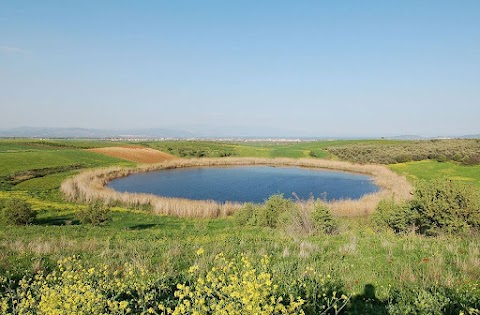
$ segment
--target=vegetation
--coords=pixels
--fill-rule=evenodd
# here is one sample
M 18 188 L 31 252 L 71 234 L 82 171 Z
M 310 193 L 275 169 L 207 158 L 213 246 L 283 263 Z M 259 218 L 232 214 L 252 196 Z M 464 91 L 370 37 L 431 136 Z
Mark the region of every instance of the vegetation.
M 479 191 L 463 184 L 444 179 L 430 182 L 419 182 L 415 191 L 415 197 L 410 203 L 398 205 L 392 200 L 385 200 L 379 203 L 377 210 L 374 214 L 375 222 L 389 226 L 397 232 L 404 232 L 408 230 L 434 236 L 440 232 L 452 233 L 463 232 L 468 232 L 480 229 L 480 196 Z
M 382 145 L 399 142 L 387 141 L 357 140 L 343 140 L 339 141 L 315 141 L 307 142 L 303 141 L 277 142 L 243 142 L 195 141 L 168 141 L 144 142 L 143 144 L 149 147 L 163 151 L 181 157 L 191 158 L 194 157 L 226 157 L 230 156 L 241 157 L 257 157 L 274 158 L 278 157 L 299 158 L 311 157 L 322 158 L 327 158 L 329 154 L 326 149 L 330 147 L 357 144 L 357 143 Z
M 322 200 L 310 200 L 296 203 L 286 198 L 281 194 L 277 195 L 273 195 L 262 205 L 257 205 L 249 203 L 235 212 L 234 215 L 235 222 L 241 226 L 259 226 L 280 229 L 294 235 L 311 235 L 324 233 L 331 234 L 337 230 L 337 223 L 328 206 Z
M 479 166 L 429 160 L 390 165 L 390 169 L 410 179 L 415 185 L 415 200 L 402 203 L 388 195 L 373 216 L 357 216 L 366 213 L 363 208 L 344 202 L 345 212 L 315 201 L 287 203 L 277 197 L 269 204 L 274 208 L 284 205 L 287 210 L 279 212 L 278 220 L 270 220 L 271 225 L 247 223 L 263 221 L 257 210 L 267 205 L 246 205 L 232 217 L 208 218 L 182 218 L 156 214 L 136 203 L 111 202 L 109 225 L 78 224 L 77 213 L 88 209 L 88 205 L 63 200 L 59 190 L 62 181 L 88 168 L 110 166 L 135 166 L 135 164 L 85 151 L 78 148 L 106 146 L 101 142 L 89 141 L 64 147 L 9 140 L 7 144 L 0 140 L 0 176 L 45 169 L 48 174 L 16 182 L 0 189 L 0 200 L 19 198 L 29 203 L 37 218 L 27 225 L 13 226 L 0 223 L 0 313 L 5 314 L 103 314 L 167 314 L 193 312 L 217 314 L 219 308 L 241 313 L 249 313 L 362 314 L 478 314 L 480 309 L 480 241 L 474 206 L 480 186 Z M 407 143 L 395 141 L 323 142 L 280 144 L 235 144 L 238 155 L 307 157 L 312 150 L 320 157 L 327 157 L 329 147 L 364 144 L 384 147 Z M 435 234 L 427 227 L 422 235 L 418 221 L 410 225 L 413 205 L 422 210 L 413 214 L 428 214 L 425 226 L 434 226 Z M 441 205 L 450 206 L 448 221 Z M 81 169 L 55 169 L 79 164 Z M 417 179 L 441 181 L 430 183 L 415 183 Z M 431 198 L 436 191 L 442 192 L 434 203 Z M 343 216 L 350 211 L 356 213 L 356 217 Z M 332 234 L 323 228 L 335 226 Z M 185 210 L 185 205 L 179 205 L 178 210 Z M 382 213 L 387 220 L 378 220 Z M 457 183 L 468 183 L 469 188 Z
M 480 190 L 480 165 L 464 165 L 454 162 L 441 162 L 426 160 L 425 161 L 411 162 L 389 165 L 389 168 L 398 173 L 406 176 L 413 182 L 420 180 L 425 180 L 429 181 L 437 179 L 446 178 L 458 182 L 463 182 L 464 184 L 473 186 Z
M 318 232 L 324 233 L 331 234 L 336 231 L 337 227 L 337 223 L 327 205 L 318 200 L 314 205 L 313 212 L 312 210 L 311 216 L 315 230 Z
M 402 142 L 380 146 L 377 144 L 368 144 L 362 143 L 353 145 L 341 146 L 335 146 L 327 148 L 328 152 L 336 156 L 341 159 L 357 163 L 371 163 L 390 164 L 426 160 L 433 160 L 441 162 L 454 161 L 472 165 L 480 163 L 480 140 L 472 139 L 464 140 L 440 140 L 418 141 Z
M 25 225 L 30 223 L 34 220 L 36 216 L 36 212 L 33 211 L 30 204 L 25 201 L 21 199 L 15 198 L 11 198 L 3 202 L 0 206 L 1 221 L 7 224 L 21 225 Z
M 110 210 L 107 206 L 102 203 L 97 201 L 97 202 L 90 204 L 85 208 L 82 208 L 77 211 L 75 218 L 84 224 L 90 224 L 94 226 L 99 225 L 105 224 L 111 220 L 110 214 Z
M 229 215 L 242 206 L 241 204 L 229 203 L 220 204 L 212 200 L 200 201 L 161 197 L 145 194 L 123 193 L 114 191 L 105 187 L 106 183 L 115 178 L 127 176 L 133 173 L 175 168 L 190 167 L 219 166 L 253 165 L 296 166 L 340 170 L 363 173 L 371 175 L 382 190 L 378 193 L 366 196 L 358 201 L 350 200 L 330 203 L 333 212 L 339 215 L 357 215 L 373 212 L 379 200 L 387 196 L 393 196 L 400 200 L 409 199 L 411 188 L 410 184 L 402 177 L 397 175 L 385 167 L 377 165 L 358 165 L 345 162 L 310 159 L 289 159 L 235 158 L 209 159 L 205 158 L 201 159 L 179 159 L 157 164 L 140 166 L 136 168 L 113 168 L 97 170 L 82 173 L 64 182 L 60 189 L 70 201 L 85 202 L 101 201 L 108 204 L 121 204 L 129 206 L 150 205 L 155 213 L 186 217 L 205 218 L 215 218 Z

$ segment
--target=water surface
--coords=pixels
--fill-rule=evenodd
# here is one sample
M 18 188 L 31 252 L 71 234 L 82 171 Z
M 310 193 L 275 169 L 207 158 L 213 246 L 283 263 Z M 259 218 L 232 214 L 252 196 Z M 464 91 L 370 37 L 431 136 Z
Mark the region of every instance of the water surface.
M 214 200 L 218 202 L 232 201 L 241 202 L 251 202 L 260 203 L 273 194 L 282 193 L 287 198 L 295 199 L 294 193 L 301 199 L 316 198 L 324 198 L 328 200 L 351 199 L 358 199 L 364 195 L 378 191 L 378 187 L 373 184 L 371 177 L 352 173 L 295 167 L 243 166 L 239 167 L 221 167 L 183 168 L 134 174 L 127 177 L 116 179 L 109 183 L 109 187 L 121 192 L 148 193 L 161 196 L 203 200 Z

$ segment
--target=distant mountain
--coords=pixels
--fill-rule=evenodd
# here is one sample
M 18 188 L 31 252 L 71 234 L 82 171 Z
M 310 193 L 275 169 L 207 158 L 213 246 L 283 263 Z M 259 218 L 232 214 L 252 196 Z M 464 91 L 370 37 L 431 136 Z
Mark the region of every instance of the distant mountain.
M 209 130 L 205 128 L 197 128 L 192 131 L 178 129 L 154 128 L 134 129 L 99 129 L 77 128 L 20 127 L 9 129 L 0 129 L 0 138 L 10 138 L 14 137 L 25 138 L 70 138 L 97 139 L 112 138 L 135 139 L 156 139 L 165 138 L 182 139 L 186 138 L 191 139 L 266 139 L 294 139 L 311 140 L 346 139 L 379 139 L 380 137 L 333 137 L 322 136 L 318 137 L 310 136 L 298 136 L 299 132 L 272 130 L 270 134 L 283 134 L 289 136 L 267 136 L 260 130 L 245 130 L 239 127 L 235 128 L 231 128 L 228 132 L 217 130 Z M 395 140 L 419 140 L 442 139 L 456 138 L 473 139 L 480 139 L 480 134 L 450 137 L 427 137 L 416 135 L 408 135 L 390 136 L 382 137 L 382 139 Z
M 398 135 L 400 136 L 396 136 L 384 137 L 384 139 L 391 140 L 422 140 L 429 139 L 431 138 L 426 138 L 422 136 L 414 135 Z
M 476 135 L 453 136 L 437 136 L 427 137 L 415 135 L 405 135 L 388 137 L 384 137 L 383 139 L 394 140 L 433 140 L 438 139 L 436 140 L 449 139 L 480 139 L 480 134 L 476 134 Z
M 37 138 L 185 138 L 194 137 L 194 134 L 188 131 L 156 128 L 148 129 L 120 129 L 116 130 L 96 129 L 74 128 L 52 128 L 30 127 L 20 127 L 18 128 L 0 130 L 0 137 L 14 137 Z
M 472 139 L 480 139 L 480 134 L 474 134 L 472 135 L 466 135 L 459 138 Z

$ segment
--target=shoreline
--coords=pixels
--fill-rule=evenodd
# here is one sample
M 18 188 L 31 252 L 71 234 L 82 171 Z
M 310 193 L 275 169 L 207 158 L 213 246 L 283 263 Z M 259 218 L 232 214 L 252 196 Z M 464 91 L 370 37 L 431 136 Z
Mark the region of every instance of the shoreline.
M 243 206 L 243 203 L 230 202 L 220 203 L 210 200 L 195 200 L 163 197 L 151 194 L 119 192 L 105 186 L 113 179 L 124 177 L 137 173 L 181 168 L 204 167 L 259 166 L 288 167 L 300 167 L 344 172 L 371 176 L 379 191 L 372 194 L 368 194 L 357 200 L 338 200 L 327 203 L 335 216 L 357 216 L 368 215 L 374 211 L 379 201 L 386 198 L 393 198 L 398 201 L 410 199 L 412 187 L 408 182 L 405 177 L 397 174 L 385 166 L 370 164 L 355 164 L 347 162 L 305 158 L 301 159 L 279 158 L 242 158 L 228 157 L 224 158 L 176 159 L 156 164 L 142 165 L 132 168 L 124 168 L 118 167 L 85 171 L 64 181 L 61 186 L 61 191 L 68 200 L 79 202 L 88 202 L 101 201 L 111 205 L 120 203 L 129 206 L 152 205 L 152 213 L 194 218 L 213 218 L 230 216 L 237 209 Z

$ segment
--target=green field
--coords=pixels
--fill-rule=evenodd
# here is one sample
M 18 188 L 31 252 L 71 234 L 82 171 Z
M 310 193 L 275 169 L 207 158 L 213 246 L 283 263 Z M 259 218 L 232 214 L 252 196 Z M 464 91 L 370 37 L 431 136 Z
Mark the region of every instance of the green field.
M 319 314 L 309 303 L 326 303 L 322 296 L 315 296 L 314 292 L 323 292 L 319 288 L 330 289 L 324 294 L 331 296 L 333 291 L 346 295 L 348 302 L 342 313 L 353 314 L 457 314 L 463 304 L 478 308 L 480 289 L 480 234 L 427 236 L 412 234 L 397 235 L 390 231 L 379 229 L 372 223 L 370 217 L 344 218 L 339 220 L 338 233 L 331 235 L 306 235 L 280 229 L 238 225 L 233 218 L 205 220 L 184 219 L 153 215 L 145 211 L 120 207 L 114 207 L 112 221 L 104 226 L 92 226 L 79 223 L 74 216 L 78 208 L 83 206 L 64 201 L 58 191 L 61 181 L 83 169 L 116 165 L 130 166 L 134 163 L 81 150 L 85 148 L 118 145 L 118 143 L 89 141 L 60 141 L 0 140 L 0 176 L 4 182 L 0 192 L 0 199 L 7 199 L 13 196 L 21 197 L 31 203 L 38 214 L 33 224 L 26 226 L 12 226 L 0 225 L 0 298 L 13 284 L 7 285 L 9 279 L 14 282 L 24 276 L 28 278 L 40 270 L 48 274 L 56 269 L 56 261 L 74 255 L 85 267 L 75 271 L 79 274 L 91 267 L 102 271 L 105 263 L 113 270 L 134 269 L 137 280 L 129 284 L 123 295 L 105 293 L 107 298 L 128 301 L 133 314 L 148 314 L 147 310 L 137 306 L 148 301 L 148 294 L 162 299 L 161 303 L 174 305 L 178 299 L 174 294 L 178 283 L 192 283 L 196 280 L 189 271 L 190 266 L 196 266 L 201 274 L 213 269 L 216 254 L 222 253 L 229 259 L 237 259 L 243 253 L 258 266 L 263 255 L 268 255 L 270 259 L 267 272 L 278 287 L 276 294 L 284 297 L 300 295 L 305 301 L 305 311 L 309 314 Z M 318 158 L 338 158 L 327 152 L 328 147 L 364 144 L 381 146 L 401 141 L 328 141 L 289 143 L 263 143 L 171 141 L 140 143 L 176 155 L 195 156 L 202 152 L 207 156 L 306 157 L 313 155 Z M 388 165 L 391 169 L 414 181 L 420 179 L 428 180 L 445 177 L 471 183 L 480 189 L 480 166 L 429 160 Z M 12 177 L 32 170 L 37 177 L 14 181 Z M 156 313 L 161 313 L 157 301 L 149 306 Z M 423 312 L 406 311 L 413 305 Z M 445 299 L 456 302 L 448 304 Z M 204 253 L 196 254 L 200 248 Z
M 480 189 L 480 165 L 462 165 L 456 162 L 419 161 L 417 162 L 409 162 L 390 165 L 391 169 L 400 174 L 405 175 L 412 181 L 419 180 L 430 180 L 444 177 L 452 180 L 459 181 L 474 185 Z
M 251 142 L 230 142 L 208 141 L 169 141 L 141 142 L 143 145 L 182 157 L 217 157 L 228 156 L 251 157 L 264 157 L 273 158 L 278 157 L 301 158 L 308 157 L 327 158 L 333 156 L 325 150 L 330 147 L 357 145 L 355 144 L 382 146 L 394 144 L 400 145 L 405 141 L 381 140 L 339 140 L 326 141 L 296 142 L 273 142 L 269 141 Z

